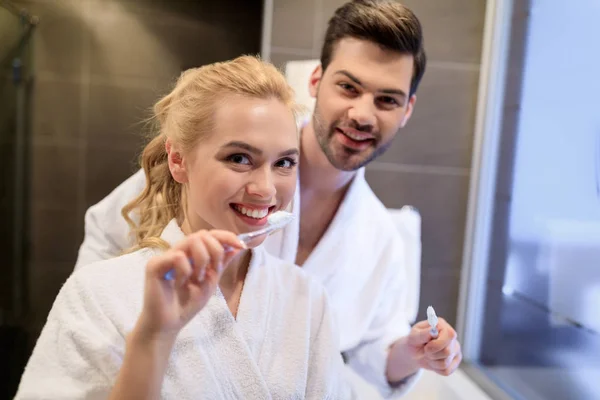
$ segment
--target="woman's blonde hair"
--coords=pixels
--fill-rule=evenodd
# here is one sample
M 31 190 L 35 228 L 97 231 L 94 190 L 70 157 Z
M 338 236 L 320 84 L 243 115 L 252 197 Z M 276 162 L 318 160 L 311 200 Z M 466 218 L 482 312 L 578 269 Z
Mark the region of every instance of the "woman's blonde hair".
M 289 108 L 296 118 L 299 110 L 294 100 L 294 94 L 284 77 L 273 65 L 253 56 L 242 56 L 230 61 L 220 62 L 187 70 L 180 75 L 173 90 L 154 105 L 153 112 L 158 127 L 156 136 L 146 145 L 139 160 L 146 177 L 146 186 L 142 193 L 122 209 L 122 214 L 129 225 L 136 244 L 130 251 L 148 247 L 168 248 L 170 246 L 159 237 L 169 221 L 176 217 L 180 223 L 184 216 L 185 209 L 182 201 L 185 197 L 183 185 L 175 181 L 170 173 L 165 145 L 167 138 L 185 153 L 193 149 L 202 137 L 210 133 L 214 128 L 214 110 L 227 95 L 239 95 L 251 98 L 268 99 L 277 99 Z M 132 218 L 130 213 L 137 213 L 138 224 Z

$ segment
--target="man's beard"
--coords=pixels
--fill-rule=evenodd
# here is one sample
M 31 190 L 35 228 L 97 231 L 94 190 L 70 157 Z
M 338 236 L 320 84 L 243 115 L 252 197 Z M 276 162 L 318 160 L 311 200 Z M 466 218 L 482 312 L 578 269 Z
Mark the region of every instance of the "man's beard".
M 346 171 L 355 171 L 365 166 L 385 152 L 391 146 L 392 140 L 382 144 L 380 137 L 376 136 L 372 145 L 367 149 L 361 151 L 357 150 L 353 150 L 342 146 L 342 153 L 334 151 L 332 142 L 336 131 L 336 127 L 341 126 L 341 121 L 336 121 L 328 125 L 322 118 L 319 111 L 318 102 L 316 102 L 313 114 L 313 126 L 316 137 L 320 147 L 332 166 L 339 170 Z M 354 125 L 352 129 L 361 130 L 360 128 Z

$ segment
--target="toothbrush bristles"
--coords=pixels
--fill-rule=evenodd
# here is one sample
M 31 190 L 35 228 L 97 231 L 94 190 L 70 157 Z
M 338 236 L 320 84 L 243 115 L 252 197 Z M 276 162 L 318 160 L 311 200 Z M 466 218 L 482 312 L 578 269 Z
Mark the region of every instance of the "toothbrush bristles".
M 293 214 L 289 212 L 285 211 L 278 211 L 268 216 L 270 217 L 267 218 L 269 224 L 272 225 L 278 225 L 283 224 L 284 226 L 288 222 L 293 218 Z

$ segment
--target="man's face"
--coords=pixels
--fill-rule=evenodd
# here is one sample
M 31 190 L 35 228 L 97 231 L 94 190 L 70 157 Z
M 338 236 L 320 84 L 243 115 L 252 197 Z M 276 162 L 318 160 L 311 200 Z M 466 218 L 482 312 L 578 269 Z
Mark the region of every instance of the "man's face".
M 412 112 L 416 97 L 409 97 L 411 80 L 413 73 L 413 56 L 383 49 L 370 41 L 351 38 L 345 38 L 337 43 L 332 59 L 325 72 L 319 66 L 312 74 L 309 88 L 312 96 L 316 98 L 313 120 L 315 134 L 321 148 L 333 166 L 340 170 L 349 171 L 355 170 L 365 165 L 386 151 L 399 130 L 405 125 Z

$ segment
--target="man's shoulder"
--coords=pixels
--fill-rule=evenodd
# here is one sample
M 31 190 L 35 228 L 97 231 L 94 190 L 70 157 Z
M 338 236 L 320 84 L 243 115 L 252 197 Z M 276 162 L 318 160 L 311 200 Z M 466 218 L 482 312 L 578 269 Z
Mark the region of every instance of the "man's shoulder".
M 120 184 L 105 197 L 100 201 L 91 207 L 89 209 L 100 208 L 110 206 L 109 208 L 113 209 L 114 203 L 118 203 L 124 205 L 128 203 L 140 194 L 143 190 L 146 184 L 146 179 L 144 169 L 140 169 Z M 118 211 L 121 211 L 119 207 Z
M 72 274 L 71 278 L 75 281 L 77 286 L 84 286 L 93 292 L 102 293 L 105 288 L 117 289 L 122 287 L 123 291 L 128 291 L 138 283 L 143 285 L 146 263 L 157 251 L 153 249 L 146 248 L 116 257 L 95 262 L 83 266 L 79 268 Z
M 389 236 L 389 239 L 400 238 L 400 235 L 395 225 L 391 216 L 391 211 L 384 204 L 374 192 L 364 177 L 358 182 L 361 190 L 357 191 L 355 202 L 356 212 L 356 217 L 368 226 L 370 226 L 378 231 L 380 235 Z

